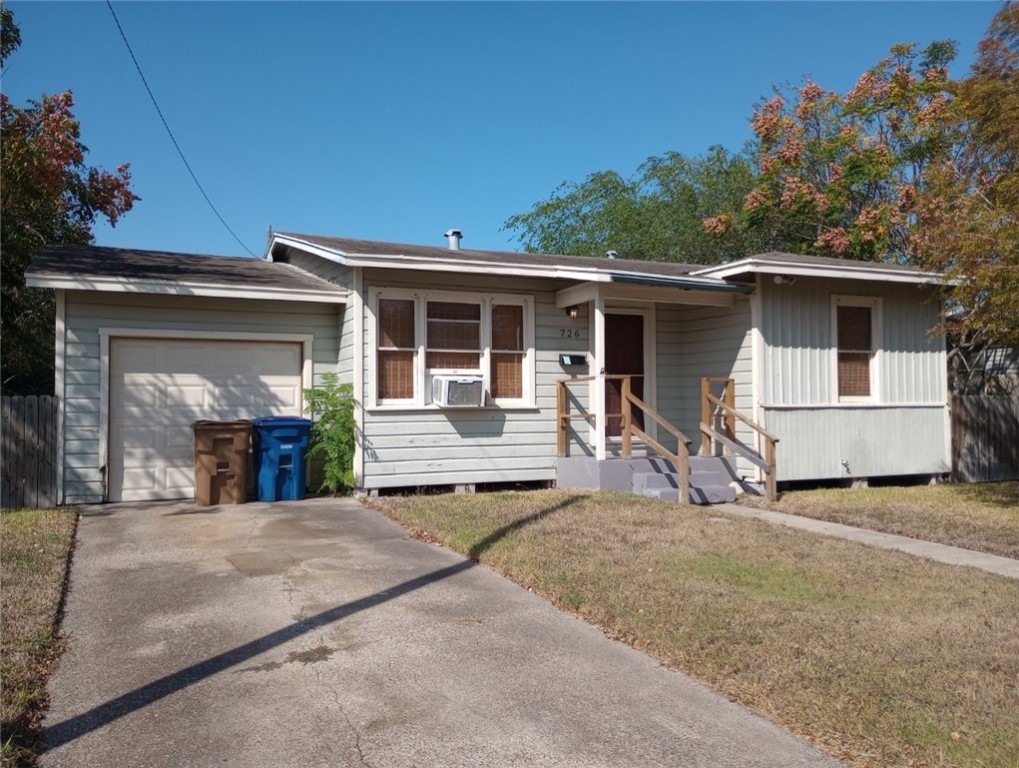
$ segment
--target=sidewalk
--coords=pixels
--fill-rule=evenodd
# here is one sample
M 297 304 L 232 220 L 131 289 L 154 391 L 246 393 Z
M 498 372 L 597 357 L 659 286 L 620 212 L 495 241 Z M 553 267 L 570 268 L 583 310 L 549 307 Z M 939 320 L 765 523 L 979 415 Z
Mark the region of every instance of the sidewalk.
M 730 504 L 718 504 L 715 508 L 732 514 L 760 519 L 772 523 L 810 531 L 824 535 L 837 537 L 885 549 L 896 550 L 948 564 L 977 568 L 987 572 L 1019 580 L 1019 560 L 922 540 L 793 515 Z

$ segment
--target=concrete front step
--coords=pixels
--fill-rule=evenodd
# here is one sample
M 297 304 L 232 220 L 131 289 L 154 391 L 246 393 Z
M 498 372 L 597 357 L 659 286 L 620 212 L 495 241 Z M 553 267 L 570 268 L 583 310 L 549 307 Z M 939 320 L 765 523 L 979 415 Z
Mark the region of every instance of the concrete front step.
M 638 472 L 633 474 L 633 491 L 642 495 L 646 490 L 668 488 L 678 488 L 678 473 L 650 473 Z M 722 472 L 701 470 L 690 472 L 690 486 L 725 486 L 729 480 Z
M 711 504 L 730 503 L 736 500 L 736 491 L 730 486 L 690 486 L 690 502 L 696 504 Z M 646 490 L 643 495 L 654 498 L 671 501 L 679 501 L 679 489 L 674 488 L 655 488 Z

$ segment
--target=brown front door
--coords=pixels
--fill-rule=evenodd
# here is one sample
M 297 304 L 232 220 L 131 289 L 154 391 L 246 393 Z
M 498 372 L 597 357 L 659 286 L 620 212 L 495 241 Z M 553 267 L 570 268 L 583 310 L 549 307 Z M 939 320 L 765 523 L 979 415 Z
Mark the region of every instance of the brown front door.
M 631 391 L 638 398 L 644 400 L 644 316 L 638 315 L 608 313 L 606 317 L 605 332 L 606 354 L 605 371 L 607 375 L 631 375 Z M 606 414 L 619 414 L 622 410 L 622 380 L 607 380 L 606 385 Z M 621 436 L 621 417 L 608 415 L 606 436 Z M 644 426 L 643 414 L 637 409 L 632 409 L 633 424 L 643 430 Z

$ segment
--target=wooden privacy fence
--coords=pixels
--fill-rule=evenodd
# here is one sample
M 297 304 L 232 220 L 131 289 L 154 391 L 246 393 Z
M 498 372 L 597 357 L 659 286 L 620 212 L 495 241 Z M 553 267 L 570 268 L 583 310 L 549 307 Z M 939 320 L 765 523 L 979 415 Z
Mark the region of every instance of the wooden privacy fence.
M 2 455 L 0 459 L 0 506 L 6 508 L 29 507 L 53 507 L 57 502 L 57 467 L 58 463 L 57 418 L 59 398 L 51 396 L 3 396 L 0 400 L 0 435 Z
M 981 395 L 957 395 L 952 397 L 952 476 L 955 481 L 969 482 L 1019 480 L 1019 399 L 1012 397 Z

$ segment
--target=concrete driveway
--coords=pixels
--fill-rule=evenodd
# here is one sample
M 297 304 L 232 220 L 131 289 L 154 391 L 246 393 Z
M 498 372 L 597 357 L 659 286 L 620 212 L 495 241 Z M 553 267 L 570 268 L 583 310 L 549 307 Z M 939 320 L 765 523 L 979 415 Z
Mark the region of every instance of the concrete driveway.
M 88 509 L 81 520 L 65 619 L 70 647 L 51 683 L 44 768 L 71 766 L 374 766 L 641 766 L 780 767 L 841 765 L 799 739 L 557 609 L 544 600 L 444 549 L 409 539 L 403 529 L 353 500 L 317 499 L 302 502 L 201 508 L 185 505 L 114 505 Z

